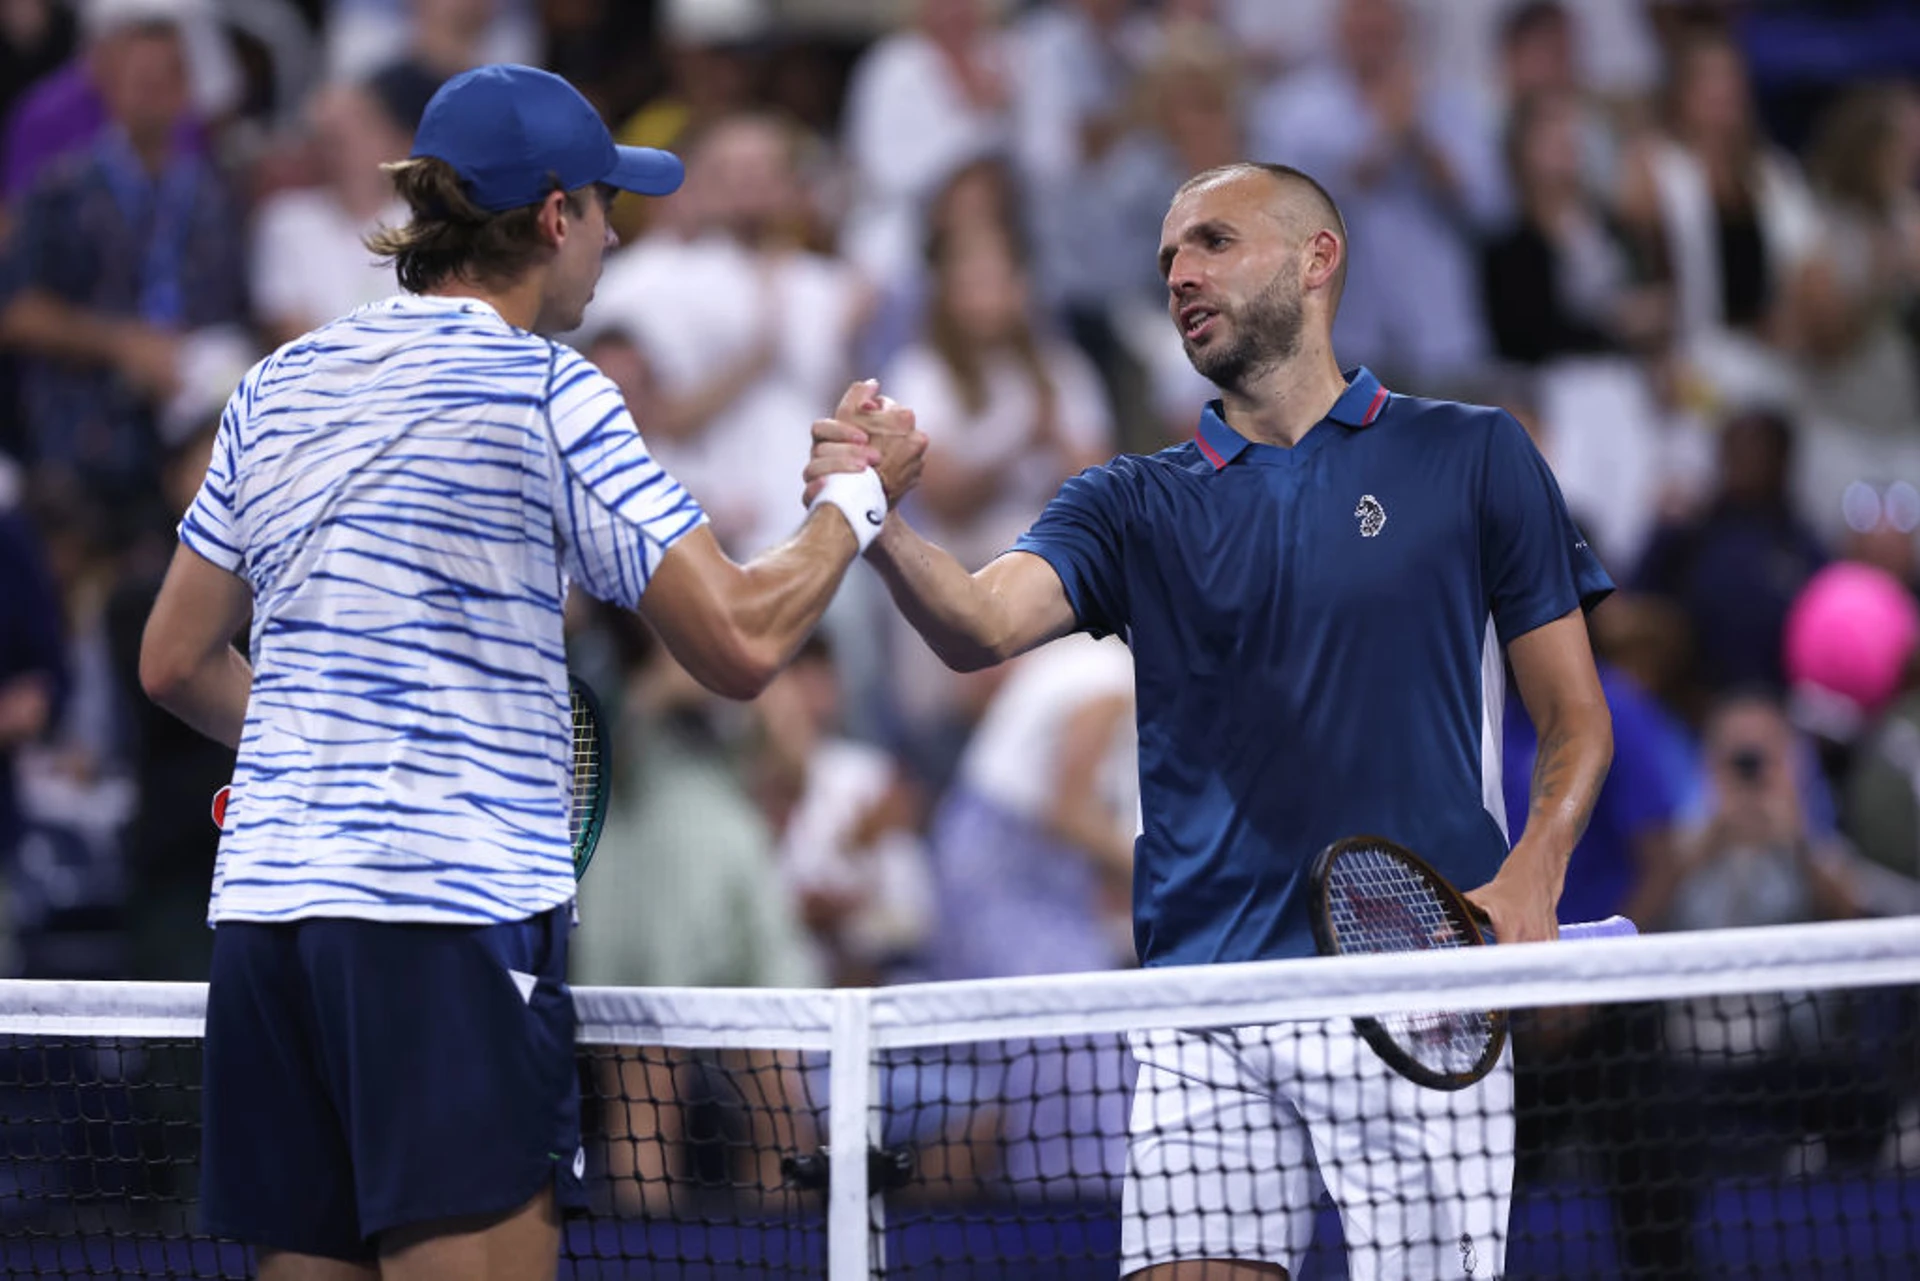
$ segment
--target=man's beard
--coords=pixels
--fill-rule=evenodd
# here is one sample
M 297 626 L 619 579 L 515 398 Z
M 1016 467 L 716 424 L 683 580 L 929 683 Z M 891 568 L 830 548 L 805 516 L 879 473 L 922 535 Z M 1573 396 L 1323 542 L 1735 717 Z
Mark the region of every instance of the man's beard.
M 1220 311 L 1221 320 L 1231 323 L 1231 337 L 1199 350 L 1183 338 L 1183 348 L 1196 371 L 1223 390 L 1240 390 L 1258 375 L 1291 358 L 1298 350 L 1303 324 L 1302 295 L 1281 276 L 1276 276 L 1262 291 L 1240 308 Z

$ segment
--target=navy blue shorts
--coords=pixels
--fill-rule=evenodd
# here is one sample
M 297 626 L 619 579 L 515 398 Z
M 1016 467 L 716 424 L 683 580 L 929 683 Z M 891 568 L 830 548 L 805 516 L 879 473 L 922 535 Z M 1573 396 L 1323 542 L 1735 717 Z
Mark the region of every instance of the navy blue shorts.
M 349 1260 L 374 1258 L 380 1232 L 437 1220 L 512 1212 L 551 1184 L 563 1209 L 584 1204 L 573 1005 L 565 982 L 569 912 L 561 908 L 525 921 L 476 928 L 318 918 L 287 924 L 224 923 L 216 929 L 208 1002 L 203 1105 L 202 1214 L 207 1232 L 258 1246 Z

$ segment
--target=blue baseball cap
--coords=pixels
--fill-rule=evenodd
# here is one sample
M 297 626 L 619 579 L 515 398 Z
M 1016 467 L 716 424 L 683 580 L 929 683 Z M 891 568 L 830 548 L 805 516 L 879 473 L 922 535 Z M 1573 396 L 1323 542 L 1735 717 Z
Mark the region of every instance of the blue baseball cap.
M 539 203 L 555 188 L 570 191 L 601 183 L 648 196 L 664 196 L 678 189 L 685 175 L 680 158 L 660 149 L 617 146 L 597 112 L 566 80 L 549 72 L 527 66 L 500 64 L 479 67 L 449 79 L 429 100 L 415 135 L 412 157 L 442 159 L 458 173 L 476 205 L 493 213 Z

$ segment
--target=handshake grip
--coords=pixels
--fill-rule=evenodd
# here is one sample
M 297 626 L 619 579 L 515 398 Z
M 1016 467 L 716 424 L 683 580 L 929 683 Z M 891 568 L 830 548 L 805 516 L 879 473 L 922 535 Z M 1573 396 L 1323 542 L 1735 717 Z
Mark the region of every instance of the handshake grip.
M 919 481 L 928 439 L 917 429 L 913 411 L 880 394 L 877 382 L 865 379 L 850 386 L 831 418 L 815 420 L 812 430 L 812 451 L 805 473 L 804 500 L 810 511 L 825 503 L 838 508 L 847 519 L 863 553 L 882 529 L 887 512 Z

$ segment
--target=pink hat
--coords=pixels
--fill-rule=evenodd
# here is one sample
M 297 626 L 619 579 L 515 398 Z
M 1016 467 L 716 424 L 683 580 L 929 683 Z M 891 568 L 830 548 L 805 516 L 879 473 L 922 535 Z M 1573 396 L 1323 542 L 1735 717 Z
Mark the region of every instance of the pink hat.
M 1866 716 L 1879 712 L 1899 691 L 1907 663 L 1920 639 L 1920 608 L 1906 587 L 1882 569 L 1855 562 L 1838 562 L 1823 569 L 1809 581 L 1787 614 L 1784 639 L 1784 665 L 1791 683 L 1843 698 Z

